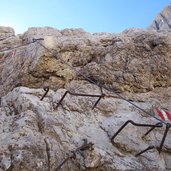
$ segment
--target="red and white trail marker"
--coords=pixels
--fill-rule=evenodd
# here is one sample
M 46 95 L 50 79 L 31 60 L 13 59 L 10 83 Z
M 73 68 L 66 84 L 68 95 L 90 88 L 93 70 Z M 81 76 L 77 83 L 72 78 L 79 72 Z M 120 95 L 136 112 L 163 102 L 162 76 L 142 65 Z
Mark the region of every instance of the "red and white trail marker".
M 156 108 L 155 107 L 154 112 L 157 117 L 159 117 L 164 121 L 171 121 L 171 114 L 168 110 L 160 108 Z
M 15 57 L 16 55 L 16 49 L 14 49 L 11 53 L 11 57 Z

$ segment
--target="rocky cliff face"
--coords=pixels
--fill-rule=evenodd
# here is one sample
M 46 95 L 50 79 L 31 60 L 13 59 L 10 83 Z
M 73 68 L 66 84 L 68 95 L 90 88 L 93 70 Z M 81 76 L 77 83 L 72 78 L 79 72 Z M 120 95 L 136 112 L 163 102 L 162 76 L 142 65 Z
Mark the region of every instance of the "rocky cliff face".
M 90 78 L 96 82 L 109 86 L 121 92 L 123 91 L 136 92 L 145 92 L 153 89 L 156 87 L 166 87 L 170 86 L 171 64 L 170 56 L 171 52 L 171 44 L 170 46 L 171 36 L 163 33 L 150 32 L 143 30 L 127 30 L 119 35 L 111 34 L 96 34 L 92 35 L 81 30 L 68 30 L 68 29 L 60 31 L 50 28 L 32 28 L 19 37 L 13 37 L 15 44 L 26 44 L 32 41 L 33 38 L 37 38 L 44 37 L 42 44 L 52 51 L 45 49 L 36 42 L 28 45 L 17 48 L 15 57 L 11 58 L 10 53 L 8 50 L 3 53 L 1 59 L 3 67 L 1 69 L 1 93 L 5 94 L 15 87 L 20 85 L 35 88 L 39 88 L 48 85 L 55 90 L 66 87 L 69 82 L 73 80 L 78 80 L 83 79 L 77 74 L 75 74 L 71 68 L 57 60 L 53 57 L 52 53 L 66 61 L 79 72 Z M 1 42 L 4 46 L 10 39 L 9 37 Z M 8 47 L 1 47 L 1 50 L 6 50 Z M 9 48 L 15 45 L 8 44 Z
M 165 30 L 169 31 L 171 28 L 171 4 L 169 4 L 162 12 L 158 14 L 156 18 L 149 27 L 148 29 L 152 30 L 156 30 L 158 31 L 162 30 L 167 31 Z
M 142 136 L 149 128 L 141 128 L 130 125 L 119 134 L 114 145 L 111 143 L 110 139 L 123 123 L 128 120 L 133 120 L 139 123 L 145 123 L 154 124 L 158 121 L 139 110 L 129 103 L 120 98 L 121 95 L 146 111 L 150 112 L 152 107 L 157 106 L 161 106 L 171 111 L 170 103 L 171 89 L 171 36 L 164 32 L 160 32 L 137 29 L 129 29 L 118 35 L 106 33 L 100 34 L 90 34 L 81 29 L 71 29 L 59 30 L 47 27 L 45 28 L 31 28 L 22 35 L 15 36 L 12 28 L 8 28 L 0 27 L 1 36 L 0 45 L 0 66 L 1 74 L 0 91 L 1 95 L 0 118 L 0 171 L 54 171 L 68 154 L 73 155 L 71 151 L 75 150 L 82 145 L 85 139 L 89 142 L 93 143 L 92 149 L 88 148 L 84 150 L 77 151 L 74 156 L 63 165 L 59 170 L 68 171 L 72 170 L 76 171 L 83 170 L 105 171 L 150 170 L 159 171 L 171 170 L 171 162 L 170 158 L 171 146 L 171 136 L 169 133 L 164 145 L 163 152 L 159 154 L 156 148 L 136 157 L 134 155 L 151 145 L 159 146 L 164 128 L 156 129 L 143 139 Z M 102 94 L 98 84 L 109 88 L 115 90 L 119 95 L 103 89 L 104 96 L 93 110 L 92 107 L 98 99 L 98 97 L 73 96 L 68 93 L 59 107 L 56 107 L 64 93 L 68 91 L 75 93 L 98 95 Z M 44 86 L 51 88 L 43 100 L 41 98 L 45 92 L 43 89 Z M 44 40 L 33 42 L 33 38 L 43 38 Z M 97 85 L 91 83 L 84 78 L 93 80 Z M 17 46 L 16 51 L 11 49 Z

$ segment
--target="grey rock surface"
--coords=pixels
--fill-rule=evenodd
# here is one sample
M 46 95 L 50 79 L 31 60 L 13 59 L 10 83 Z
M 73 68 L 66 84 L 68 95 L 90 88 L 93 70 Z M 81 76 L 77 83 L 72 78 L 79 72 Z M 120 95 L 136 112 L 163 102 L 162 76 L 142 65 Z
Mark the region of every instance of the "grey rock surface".
M 124 97 L 149 112 L 153 106 L 161 106 L 171 111 L 171 90 L 170 86 L 171 82 L 171 36 L 166 32 L 149 31 L 142 29 L 128 29 L 119 34 L 105 33 L 90 34 L 81 29 L 71 29 L 59 30 L 48 27 L 43 28 L 30 28 L 24 34 L 15 36 L 12 28 L 0 28 L 0 32 L 7 33 L 0 42 L 0 92 L 1 96 L 0 117 L 0 171 L 56 171 L 57 166 L 67 157 L 67 154 L 81 146 L 84 138 L 93 143 L 93 150 L 78 151 L 74 159 L 68 160 L 61 170 L 66 171 L 78 171 L 82 170 L 93 171 L 162 171 L 167 171 L 171 170 L 171 162 L 170 158 L 171 148 L 171 138 L 169 133 L 164 146 L 163 151 L 160 155 L 156 149 L 151 150 L 136 158 L 136 154 L 150 145 L 159 146 L 163 134 L 164 128 L 156 129 L 143 139 L 142 136 L 149 128 L 140 128 L 129 125 L 118 135 L 115 145 L 111 143 L 110 139 L 119 128 L 123 124 L 128 120 L 133 120 L 139 123 L 145 123 L 154 124 L 158 121 L 138 110 L 115 94 L 114 94 L 103 89 L 106 96 L 100 100 L 96 108 L 92 109 L 92 107 L 99 98 L 74 96 L 67 94 L 59 107 L 55 108 L 66 91 L 70 91 L 74 93 L 90 94 L 101 95 L 100 88 L 84 79 L 82 75 L 96 83 L 111 88 Z M 40 100 L 44 93 L 43 87 L 49 86 L 50 90 L 44 99 Z M 32 42 L 33 38 L 44 38 L 44 41 Z M 14 53 L 13 48 L 19 46 Z
M 170 56 L 171 52 L 171 36 L 166 33 L 157 33 L 154 31 L 149 31 L 138 29 L 128 29 L 120 34 L 90 34 L 80 29 L 68 29 L 60 31 L 49 27 L 47 28 L 31 28 L 26 32 L 18 37 L 15 37 L 14 42 L 20 45 L 28 45 L 17 48 L 15 57 L 11 57 L 11 51 L 8 50 L 2 53 L 1 68 L 1 82 L 0 91 L 2 95 L 4 95 L 15 87 L 20 86 L 26 86 L 32 88 L 39 88 L 48 85 L 54 90 L 65 87 L 67 83 L 73 80 L 78 80 L 83 79 L 80 74 L 82 74 L 98 83 L 111 87 L 121 92 L 125 91 L 134 92 L 146 92 L 154 89 L 157 87 L 168 87 L 171 83 L 171 61 Z M 31 44 L 26 43 L 32 42 L 33 38 L 44 38 L 44 41 L 39 42 L 43 45 L 36 42 Z M 73 72 L 73 67 L 77 72 Z M 70 66 L 66 65 L 66 61 Z
M 150 145 L 159 145 L 163 130 L 158 130 L 154 131 L 144 139 L 141 138 L 148 128 L 143 129 L 130 125 L 118 135 L 115 146 L 110 142 L 110 138 L 123 123 L 127 120 L 132 119 L 136 122 L 145 123 L 156 123 L 156 120 L 144 114 L 125 102 L 121 99 L 112 97 L 106 92 L 107 97 L 103 98 L 94 110 L 90 108 L 97 99 L 90 97 L 80 97 L 72 96 L 68 94 L 60 106 L 56 110 L 54 107 L 66 90 L 61 88 L 56 92 L 50 90 L 47 96 L 41 102 L 40 99 L 44 92 L 42 89 L 31 89 L 24 87 L 18 87 L 1 99 L 0 132 L 1 137 L 0 146 L 0 168 L 3 170 L 11 170 L 16 171 L 20 170 L 27 171 L 36 170 L 34 171 L 50 170 L 54 171 L 66 156 L 66 154 L 80 146 L 85 138 L 90 142 L 94 143 L 93 149 L 76 153 L 76 159 L 68 161 L 60 170 L 72 170 L 117 170 L 121 171 L 125 170 L 171 170 L 169 157 L 168 153 L 171 149 L 170 143 L 170 133 L 163 149 L 167 149 L 167 153 L 163 152 L 160 156 L 156 149 L 150 151 L 138 157 L 133 156 Z M 156 93 L 137 94 L 134 98 L 131 93 L 130 96 L 136 104 L 149 111 L 152 105 L 157 105 L 162 96 L 156 97 L 163 90 L 159 89 Z M 99 94 L 100 92 L 97 87 L 84 81 L 72 81 L 68 87 L 78 86 L 77 93 L 86 93 Z M 163 99 L 162 104 L 170 109 L 170 98 L 169 101 Z M 171 94 L 170 89 L 167 89 L 166 93 Z
M 155 30 L 160 31 L 165 30 L 170 31 L 171 29 L 171 4 L 170 4 L 161 12 L 160 12 L 148 28 L 150 30 Z
M 9 27 L 0 26 L 0 40 L 2 40 L 10 37 L 15 35 L 15 32 L 13 28 Z

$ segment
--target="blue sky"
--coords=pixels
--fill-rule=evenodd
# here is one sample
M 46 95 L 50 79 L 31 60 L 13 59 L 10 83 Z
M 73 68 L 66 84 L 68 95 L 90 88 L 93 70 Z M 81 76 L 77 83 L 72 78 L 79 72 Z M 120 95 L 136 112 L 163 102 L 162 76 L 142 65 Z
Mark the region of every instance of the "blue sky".
M 11 26 L 15 29 L 17 33 L 22 33 L 28 29 L 28 27 L 42 27 L 47 26 L 54 27 L 58 29 L 71 28 L 82 28 L 87 31 L 92 33 L 97 32 L 112 32 L 117 33 L 123 31 L 124 29 L 133 27 L 140 28 L 146 28 L 153 20 L 159 12 L 171 2 L 171 0 L 1 0 L 0 7 L 1 5 L 0 16 L 0 25 Z

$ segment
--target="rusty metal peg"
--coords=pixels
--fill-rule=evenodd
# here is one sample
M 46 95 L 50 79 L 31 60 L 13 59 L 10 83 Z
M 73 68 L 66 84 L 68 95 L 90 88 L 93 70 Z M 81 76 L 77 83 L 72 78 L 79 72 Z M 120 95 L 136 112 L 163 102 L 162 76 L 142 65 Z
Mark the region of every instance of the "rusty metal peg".
M 100 87 L 101 93 L 101 95 L 95 103 L 92 108 L 93 110 L 95 108 L 101 99 L 102 97 L 104 100 L 105 94 L 103 92 L 102 87 Z
M 130 123 L 135 126 L 142 127 L 150 127 L 151 129 L 144 135 L 146 135 L 150 132 L 155 128 L 158 127 L 163 127 L 161 126 L 163 125 L 158 123 L 154 125 L 148 124 L 143 124 L 135 123 L 134 121 L 130 120 L 127 121 L 120 127 L 116 133 L 112 136 L 111 141 L 113 145 L 115 144 L 114 140 L 119 133 Z
M 166 124 L 165 132 L 164 132 L 162 140 L 158 149 L 159 153 L 160 154 L 162 150 L 162 148 L 164 144 L 165 140 L 167 136 L 167 134 L 170 128 L 171 128 L 171 124 L 169 123 Z
M 75 153 L 78 151 L 93 150 L 93 145 L 95 145 L 91 142 L 89 142 L 89 144 L 87 139 L 83 139 L 84 142 L 83 142 L 82 146 L 78 147 L 75 151 Z
M 40 40 L 44 40 L 44 38 L 33 38 L 32 41 L 35 42 Z
M 147 135 L 153 130 L 158 127 L 159 128 L 163 127 L 163 124 L 161 122 L 154 124 L 156 125 L 146 124 L 141 124 L 133 122 L 132 120 L 129 120 L 125 122 L 112 137 L 111 140 L 111 142 L 114 146 L 115 144 L 114 140 L 119 133 L 124 129 L 126 125 L 130 123 L 135 126 L 146 127 L 150 127 L 150 128 L 143 136 L 143 137 Z M 167 134 L 170 128 L 171 128 L 171 124 L 169 123 L 167 123 L 166 126 L 161 142 L 159 147 L 151 146 L 148 147 L 135 155 L 136 157 L 144 153 L 149 150 L 154 149 L 152 148 L 157 148 L 158 152 L 159 150 L 159 154 L 161 153 L 163 145 L 164 145 L 165 140 L 167 136 Z
M 142 137 L 143 138 L 146 136 L 157 127 L 159 127 L 157 128 L 163 127 L 163 123 L 159 122 L 157 123 L 146 132 Z
M 83 139 L 84 143 L 83 141 L 83 144 L 74 151 L 70 151 L 71 154 L 61 162 L 59 166 L 57 167 L 55 171 L 58 171 L 60 168 L 61 170 L 61 168 L 68 160 L 72 159 L 76 159 L 76 153 L 80 151 L 91 150 L 93 150 L 93 145 L 95 145 L 91 142 L 89 142 L 89 144 L 87 139 Z
M 146 152 L 147 151 L 148 151 L 155 148 L 155 146 L 149 146 L 149 147 L 136 154 L 135 157 L 137 157 Z
M 135 155 L 136 157 L 144 153 L 145 152 L 154 148 L 158 148 L 157 149 L 159 153 L 160 154 L 162 150 L 165 140 L 167 136 L 167 134 L 171 126 L 171 124 L 169 123 L 167 123 L 166 126 L 162 139 L 159 147 L 151 146 L 148 147 L 142 151 Z M 160 126 L 161 128 L 162 126 L 159 125 L 159 122 L 158 124 L 158 128 Z
M 42 101 L 45 97 L 47 94 L 49 90 L 49 87 L 45 87 L 43 88 L 45 92 L 43 96 L 42 96 L 40 100 Z
M 102 99 L 101 98 L 105 96 L 103 93 L 100 95 L 86 94 L 77 93 L 73 93 L 69 91 L 66 91 L 60 100 L 55 108 L 56 110 L 59 106 L 59 104 L 60 106 L 62 102 L 67 94 L 73 95 L 74 96 L 78 96 L 91 97 L 99 97 L 95 104 L 93 105 L 93 109 L 97 106 L 98 102 Z
M 58 171 L 60 168 L 61 170 L 61 168 L 67 161 L 71 159 L 75 159 L 76 157 L 75 152 L 71 152 L 71 155 L 70 155 L 62 161 L 58 167 L 57 167 L 55 171 Z

